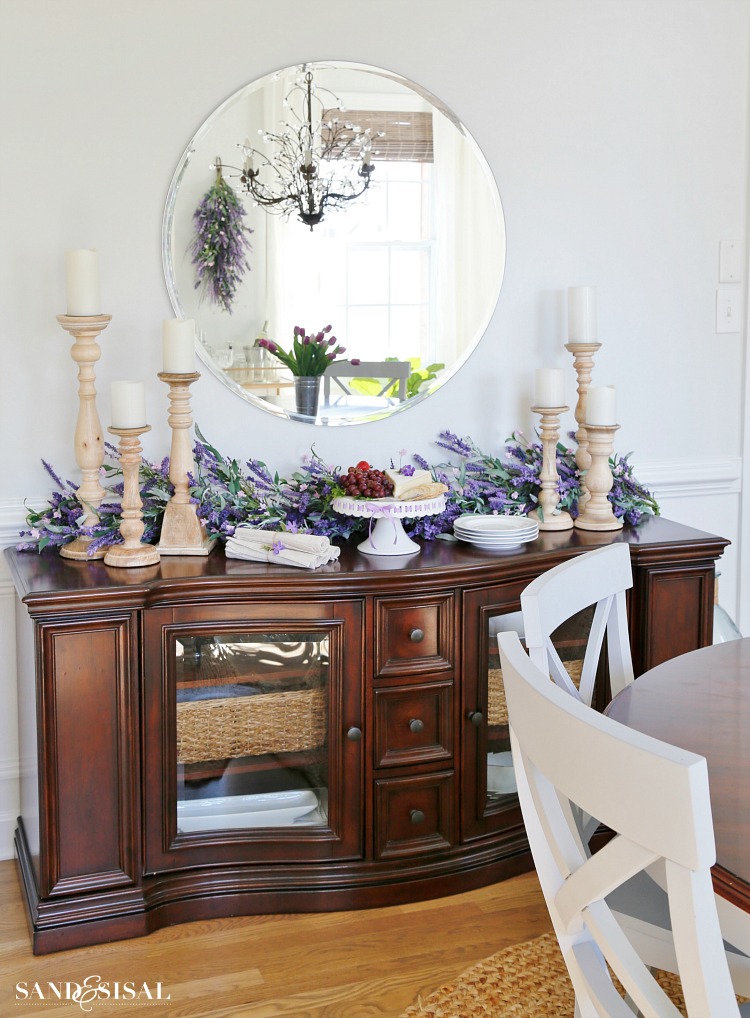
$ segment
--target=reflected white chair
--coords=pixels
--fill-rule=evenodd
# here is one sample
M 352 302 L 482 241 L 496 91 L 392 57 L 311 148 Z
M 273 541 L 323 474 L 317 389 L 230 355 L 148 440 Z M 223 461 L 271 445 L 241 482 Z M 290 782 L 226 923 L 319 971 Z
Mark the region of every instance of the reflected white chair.
M 526 655 L 514 631 L 497 635 L 510 719 L 510 736 L 520 804 L 537 873 L 576 996 L 576 1013 L 583 1017 L 631 1018 L 639 1013 L 650 1018 L 678 1018 L 679 1013 L 646 966 L 657 965 L 679 975 L 690 1018 L 731 1018 L 750 1014 L 750 1006 L 737 1004 L 734 991 L 749 995 L 750 959 L 724 947 L 709 870 L 716 859 L 706 760 L 634 731 L 600 714 L 556 686 Z M 663 869 L 671 927 L 655 938 L 656 949 L 646 935 L 634 936 L 628 925 L 628 888 L 633 880 L 653 866 Z M 598 818 L 616 835 L 592 857 L 579 834 L 572 806 Z M 615 988 L 607 963 L 627 992 L 624 999 Z M 615 910 L 611 900 L 616 891 L 622 899 Z M 642 904 L 636 894 L 631 904 Z
M 348 361 L 334 361 L 326 370 L 323 377 L 323 392 L 324 404 L 330 404 L 332 380 L 343 394 L 352 395 L 352 389 L 340 379 L 373 378 L 385 382 L 374 396 L 383 397 L 389 389 L 396 385 L 396 397 L 400 403 L 406 399 L 406 384 L 412 370 L 411 364 L 407 361 L 362 361 L 355 365 Z
M 526 647 L 531 658 L 541 671 L 551 675 L 556 683 L 587 705 L 591 704 L 598 665 L 605 635 L 607 639 L 607 653 L 611 693 L 613 697 L 634 678 L 629 638 L 626 605 L 626 592 L 633 584 L 629 547 L 625 544 L 614 544 L 584 554 L 550 569 L 528 585 L 520 596 Z M 577 688 L 553 644 L 552 635 L 562 624 L 580 612 L 594 605 L 595 609 L 587 642 L 579 684 Z

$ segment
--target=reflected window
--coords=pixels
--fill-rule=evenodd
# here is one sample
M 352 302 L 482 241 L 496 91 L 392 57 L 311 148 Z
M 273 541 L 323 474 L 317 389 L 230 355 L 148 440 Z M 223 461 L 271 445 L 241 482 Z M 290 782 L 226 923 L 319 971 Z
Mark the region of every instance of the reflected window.
M 347 355 L 374 361 L 390 358 L 413 361 L 414 366 L 423 366 L 436 360 L 433 324 L 435 320 L 432 163 L 394 162 L 377 163 L 377 176 L 364 203 L 347 210 L 346 242 L 337 250 L 330 245 L 331 261 L 323 264 L 325 276 L 333 283 L 328 293 L 333 318 L 348 339 Z

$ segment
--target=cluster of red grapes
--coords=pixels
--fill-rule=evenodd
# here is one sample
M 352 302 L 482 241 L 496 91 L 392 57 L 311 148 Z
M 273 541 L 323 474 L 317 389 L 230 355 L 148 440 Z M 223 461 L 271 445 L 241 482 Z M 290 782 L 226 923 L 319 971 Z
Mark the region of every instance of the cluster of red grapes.
M 347 473 L 340 475 L 339 482 L 345 494 L 354 498 L 369 498 L 373 499 L 385 497 L 391 495 L 393 491 L 393 485 L 383 471 L 373 468 L 365 461 L 361 461 L 355 466 L 349 466 Z

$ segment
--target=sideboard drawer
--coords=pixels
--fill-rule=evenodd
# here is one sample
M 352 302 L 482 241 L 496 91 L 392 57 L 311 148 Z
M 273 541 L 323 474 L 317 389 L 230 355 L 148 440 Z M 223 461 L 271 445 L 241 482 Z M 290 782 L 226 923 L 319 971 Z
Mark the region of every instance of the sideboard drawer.
M 456 842 L 453 802 L 454 774 L 450 771 L 410 778 L 381 779 L 375 782 L 375 856 L 382 859 L 407 856 L 450 848 Z
M 374 763 L 376 767 L 386 767 L 453 759 L 453 727 L 452 716 L 453 684 L 452 679 L 424 684 L 376 689 L 374 694 L 375 714 Z
M 375 677 L 409 673 L 447 670 L 453 668 L 453 620 L 454 600 L 452 594 L 428 597 L 376 599 Z

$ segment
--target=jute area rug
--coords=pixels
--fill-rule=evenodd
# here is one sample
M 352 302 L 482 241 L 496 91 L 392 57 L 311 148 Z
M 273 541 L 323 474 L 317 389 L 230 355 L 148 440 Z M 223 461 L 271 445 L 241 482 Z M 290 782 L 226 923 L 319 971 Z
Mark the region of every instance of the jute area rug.
M 465 971 L 456 980 L 441 987 L 424 999 L 420 998 L 403 1013 L 400 1018 L 536 1018 L 572 1018 L 574 1011 L 574 996 L 565 965 L 554 934 L 550 932 L 539 937 L 502 950 Z M 676 977 L 666 973 L 657 973 L 656 978 L 684 1015 L 684 1001 Z

